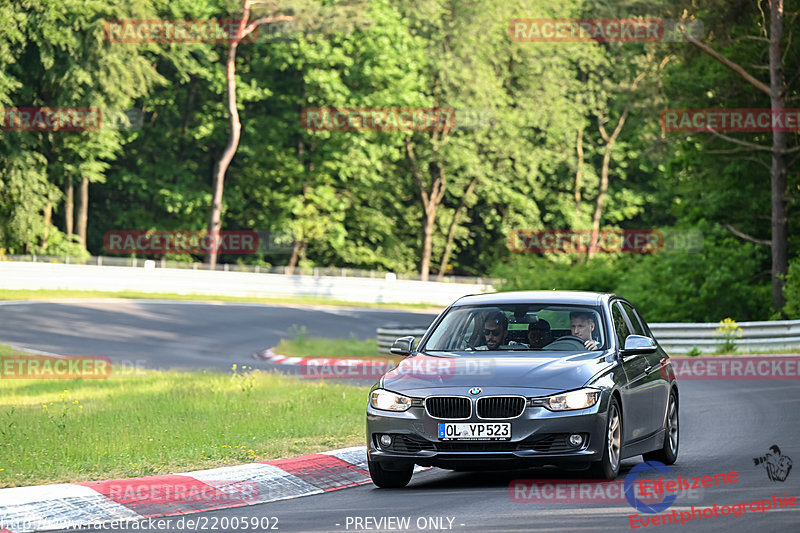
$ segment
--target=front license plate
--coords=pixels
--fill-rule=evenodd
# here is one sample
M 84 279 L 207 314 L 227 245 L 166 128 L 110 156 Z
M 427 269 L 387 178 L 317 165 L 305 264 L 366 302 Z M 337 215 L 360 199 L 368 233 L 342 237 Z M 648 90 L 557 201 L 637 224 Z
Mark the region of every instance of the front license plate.
M 440 440 L 509 440 L 511 437 L 511 423 L 438 423 L 438 436 Z

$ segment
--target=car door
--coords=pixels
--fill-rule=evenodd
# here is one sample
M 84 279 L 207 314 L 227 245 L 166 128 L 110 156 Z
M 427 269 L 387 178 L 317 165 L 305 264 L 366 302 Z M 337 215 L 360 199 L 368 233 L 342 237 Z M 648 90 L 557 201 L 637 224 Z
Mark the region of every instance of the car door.
M 615 337 L 622 362 L 623 370 L 627 379 L 627 386 L 623 401 L 623 413 L 624 417 L 623 430 L 625 443 L 629 443 L 647 436 L 650 426 L 648 418 L 652 418 L 652 391 L 648 390 L 648 379 L 646 372 L 648 365 L 647 357 L 639 354 L 622 357 L 621 353 L 625 340 L 631 333 L 631 327 L 619 302 L 614 300 L 611 304 L 611 311 Z
M 649 386 L 654 388 L 653 400 L 654 412 L 659 416 L 654 416 L 653 423 L 655 426 L 652 431 L 657 431 L 662 428 L 669 398 L 670 385 L 666 378 L 666 373 L 660 371 L 668 356 L 659 348 L 654 352 L 645 356 L 648 361 L 648 366 L 647 370 Z M 642 335 L 653 338 L 649 328 L 637 310 L 627 302 L 621 302 L 622 307 L 630 321 L 635 334 Z

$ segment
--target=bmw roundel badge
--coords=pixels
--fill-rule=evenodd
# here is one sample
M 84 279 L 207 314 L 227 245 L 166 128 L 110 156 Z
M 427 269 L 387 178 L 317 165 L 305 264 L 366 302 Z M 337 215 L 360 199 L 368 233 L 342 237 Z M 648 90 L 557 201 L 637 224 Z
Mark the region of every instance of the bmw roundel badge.
M 469 393 L 473 395 L 477 395 L 481 393 L 482 391 L 483 390 L 479 387 L 474 387 L 469 390 Z

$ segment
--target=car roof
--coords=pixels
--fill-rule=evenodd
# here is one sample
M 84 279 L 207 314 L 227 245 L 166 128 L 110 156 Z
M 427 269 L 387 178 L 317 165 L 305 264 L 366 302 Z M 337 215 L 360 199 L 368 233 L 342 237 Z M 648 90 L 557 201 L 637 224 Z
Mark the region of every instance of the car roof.
M 453 306 L 461 306 L 491 304 L 543 303 L 552 304 L 599 305 L 615 296 L 614 294 L 582 291 L 552 291 L 521 291 L 489 293 L 465 296 L 456 301 Z

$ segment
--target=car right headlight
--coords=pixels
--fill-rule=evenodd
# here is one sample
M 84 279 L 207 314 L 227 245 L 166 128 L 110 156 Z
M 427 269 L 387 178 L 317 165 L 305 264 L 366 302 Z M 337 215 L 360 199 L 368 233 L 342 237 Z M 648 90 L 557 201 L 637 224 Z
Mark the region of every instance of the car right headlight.
M 373 408 L 381 410 L 400 412 L 408 410 L 412 404 L 412 399 L 381 388 L 373 390 L 370 396 L 370 404 Z
M 537 398 L 532 400 L 532 405 L 542 406 L 552 411 L 563 411 L 583 409 L 594 406 L 600 398 L 601 394 L 600 390 L 589 388 L 585 388 L 579 390 L 571 391 L 543 398 Z

